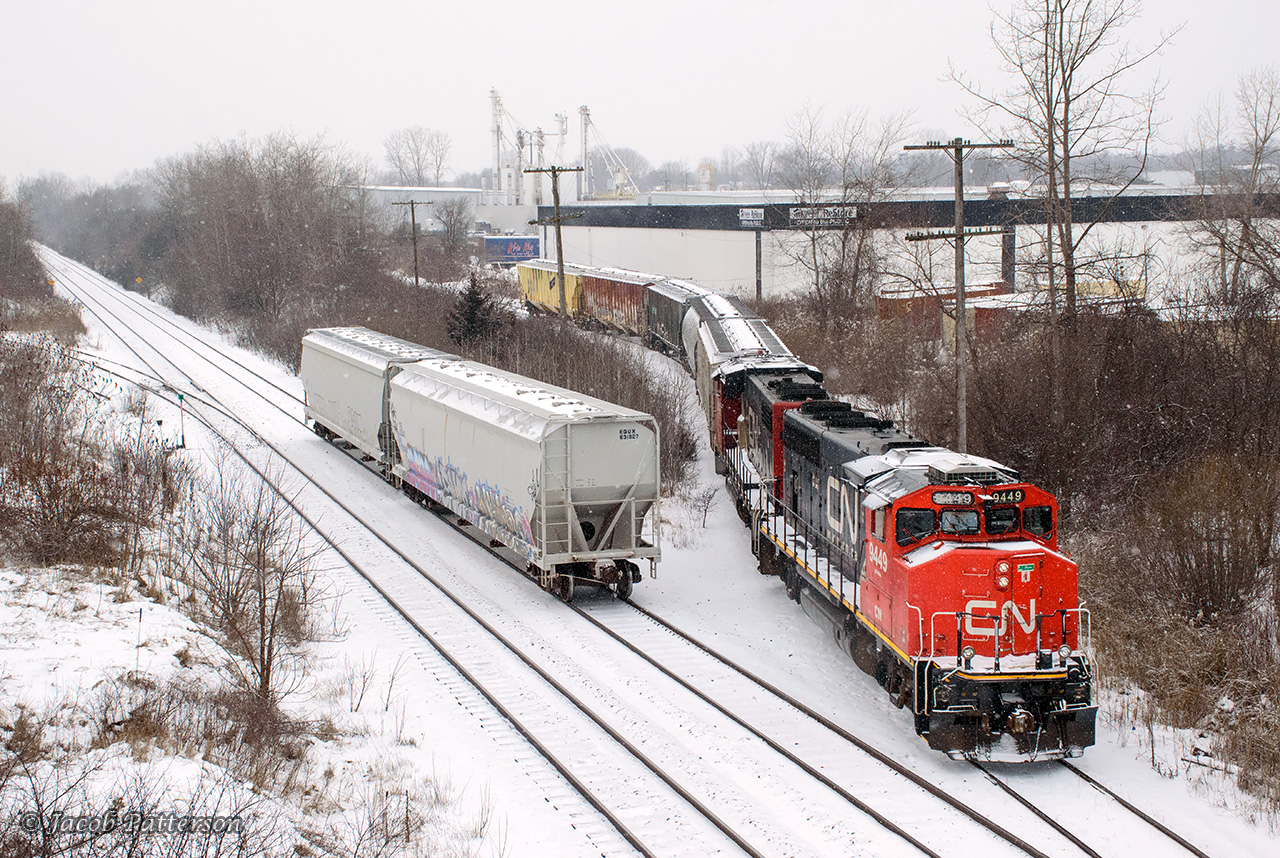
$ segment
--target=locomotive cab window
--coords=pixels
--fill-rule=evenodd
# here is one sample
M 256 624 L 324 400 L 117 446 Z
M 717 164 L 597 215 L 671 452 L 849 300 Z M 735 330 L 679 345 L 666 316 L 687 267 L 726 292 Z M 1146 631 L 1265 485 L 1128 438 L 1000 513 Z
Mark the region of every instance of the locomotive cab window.
M 899 546 L 905 546 L 919 541 L 935 533 L 937 529 L 937 521 L 935 512 L 931 509 L 900 509 L 895 513 L 896 529 L 896 541 Z
M 941 511 L 940 520 L 940 529 L 943 534 L 972 535 L 979 533 L 979 515 L 977 510 L 969 509 L 946 509 Z
M 885 509 L 882 507 L 875 510 L 872 519 L 873 536 L 882 543 L 885 539 L 885 526 L 886 522 Z
M 990 535 L 1000 535 L 1015 531 L 1018 526 L 1018 508 L 1014 506 L 1006 506 L 1004 507 L 993 507 L 985 511 L 985 518 L 986 532 Z
M 1052 508 L 1048 506 L 1027 507 L 1023 513 L 1023 526 L 1026 531 L 1035 535 L 1043 536 L 1052 532 L 1054 527 L 1053 520 Z

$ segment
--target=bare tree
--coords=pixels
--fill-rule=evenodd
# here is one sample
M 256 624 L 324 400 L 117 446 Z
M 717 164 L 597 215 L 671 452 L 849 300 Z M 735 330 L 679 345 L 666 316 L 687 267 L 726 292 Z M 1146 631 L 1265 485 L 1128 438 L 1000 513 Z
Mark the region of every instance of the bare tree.
M 384 142 L 386 157 L 401 184 L 411 186 L 440 185 L 447 165 L 451 148 L 450 134 L 418 125 L 392 132 Z
M 1142 13 L 1141 0 L 1019 0 L 1008 13 L 997 13 L 990 32 L 1003 69 L 1013 79 L 1006 91 L 990 93 L 953 68 L 950 76 L 979 103 L 971 118 L 991 135 L 1022 141 L 1013 154 L 1045 196 L 1052 243 L 1059 251 L 1065 289 L 1065 315 L 1075 315 L 1077 300 L 1078 251 L 1094 226 L 1106 218 L 1113 203 L 1144 172 L 1157 125 L 1155 110 L 1162 88 L 1158 78 L 1144 89 L 1135 89 L 1131 80 L 1134 70 L 1165 47 L 1178 30 L 1162 33 L 1151 48 L 1136 50 L 1123 40 L 1123 30 Z M 1072 194 L 1081 191 L 1104 194 L 1106 202 L 1091 220 L 1078 225 Z M 1055 290 L 1054 263 L 1050 252 L 1048 270 L 1052 302 Z
M 776 179 L 777 168 L 778 144 L 772 141 L 752 141 L 745 146 L 743 159 L 745 172 L 748 180 L 752 182 L 757 189 L 765 190 L 773 187 Z
M 310 612 L 322 595 L 316 580 L 315 562 L 318 551 L 308 546 L 305 524 L 285 499 L 262 479 L 247 485 L 232 467 L 225 467 L 207 499 L 204 510 L 204 536 L 192 549 L 192 560 L 207 619 L 225 638 L 228 647 L 241 661 L 232 666 L 242 684 L 264 702 L 273 703 L 297 686 L 304 657 L 299 645 L 315 636 Z
M 809 218 L 798 224 L 802 245 L 784 244 L 784 251 L 805 270 L 812 283 L 810 299 L 823 335 L 832 317 L 852 315 L 865 308 L 874 293 L 882 268 L 871 222 L 856 215 L 858 206 L 884 199 L 907 182 L 901 148 L 909 123 L 907 115 L 895 115 L 873 124 L 864 113 L 850 113 L 828 125 L 819 111 L 806 107 L 789 119 L 789 144 L 779 157 L 778 174 L 780 182 L 792 191 L 798 205 L 822 205 L 828 214 Z
M 473 222 L 473 214 L 470 203 L 465 197 L 455 197 L 436 203 L 432 208 L 433 217 L 441 224 L 441 244 L 446 262 L 453 264 L 464 258 L 467 246 L 468 234 Z
M 691 182 L 691 171 L 687 162 L 673 160 L 661 163 L 650 175 L 651 184 L 655 186 L 660 185 L 662 190 L 671 191 L 688 190 Z
M 1207 105 L 1197 122 L 1188 149 L 1201 194 L 1198 203 L 1198 218 L 1188 232 L 1206 260 L 1206 280 L 1211 286 L 1206 297 L 1213 304 L 1250 312 L 1261 310 L 1274 302 L 1280 290 L 1280 226 L 1276 226 L 1274 207 L 1267 204 L 1265 195 L 1280 193 L 1280 73 L 1272 66 L 1243 74 L 1236 88 L 1233 112 L 1219 99 Z
M 350 254 L 359 250 L 366 228 L 359 218 L 361 208 L 352 202 L 360 173 L 351 157 L 320 139 L 302 140 L 286 135 L 275 135 L 260 141 L 243 140 L 219 143 L 162 164 L 155 175 L 160 189 L 162 215 L 172 233 L 174 252 L 166 257 L 164 268 L 175 310 L 201 319 L 230 312 L 233 316 L 277 322 L 317 292 L 326 292 Z
M 53 292 L 46 281 L 47 275 L 31 244 L 35 236 L 30 217 L 24 207 L 8 200 L 4 188 L 0 185 L 0 299 L 18 299 L 50 296 Z
M 736 146 L 726 146 L 722 150 L 716 164 L 718 181 L 722 184 L 726 184 L 732 189 L 736 189 L 741 181 L 744 165 L 743 155 Z

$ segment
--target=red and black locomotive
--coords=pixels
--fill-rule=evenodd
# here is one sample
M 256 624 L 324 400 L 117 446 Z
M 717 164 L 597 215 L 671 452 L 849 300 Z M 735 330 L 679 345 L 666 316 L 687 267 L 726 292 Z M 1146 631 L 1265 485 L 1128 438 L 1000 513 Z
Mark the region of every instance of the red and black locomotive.
M 645 339 L 676 353 L 672 320 L 682 318 L 678 353 L 691 369 L 710 432 L 711 445 L 744 520 L 750 524 L 761 572 L 781 577 L 789 594 L 882 686 L 897 706 L 912 711 L 916 730 L 932 747 L 956 757 L 1019 761 L 1079 756 L 1094 740 L 1096 708 L 1091 699 L 1092 669 L 1086 654 L 1089 615 L 1078 602 L 1077 565 L 1058 550 L 1058 508 L 1054 498 L 996 462 L 931 445 L 827 395 L 819 372 L 796 358 L 762 319 L 740 302 L 690 284 L 656 280 L 645 292 L 650 329 Z

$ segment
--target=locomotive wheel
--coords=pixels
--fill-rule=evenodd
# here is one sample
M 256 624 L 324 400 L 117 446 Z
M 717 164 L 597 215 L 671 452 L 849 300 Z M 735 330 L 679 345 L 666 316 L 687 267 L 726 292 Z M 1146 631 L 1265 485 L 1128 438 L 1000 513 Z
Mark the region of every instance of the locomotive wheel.
M 875 676 L 877 669 L 877 660 L 872 645 L 872 638 L 856 622 L 851 620 L 847 625 L 846 632 L 846 638 L 851 656 L 857 666 L 867 674 Z

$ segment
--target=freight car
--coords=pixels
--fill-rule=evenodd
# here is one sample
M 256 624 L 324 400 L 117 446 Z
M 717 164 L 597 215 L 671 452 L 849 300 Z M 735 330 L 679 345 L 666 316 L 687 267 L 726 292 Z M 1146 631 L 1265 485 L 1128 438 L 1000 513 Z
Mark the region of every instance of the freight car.
M 896 705 L 912 710 L 916 730 L 931 747 L 957 757 L 1023 761 L 1077 756 L 1094 741 L 1096 707 L 1092 705 L 1092 669 L 1087 653 L 1089 618 L 1078 599 L 1078 568 L 1058 548 L 1055 498 L 998 463 L 936 447 L 827 395 L 820 372 L 797 359 L 768 326 L 740 301 L 683 281 L 666 280 L 647 286 L 645 342 L 684 362 L 693 376 L 717 461 L 744 520 L 750 523 L 761 572 L 780 576 L 788 593 L 887 691 Z
M 376 461 L 379 472 L 385 477 L 390 476 L 395 449 L 388 441 L 390 432 L 388 384 L 404 365 L 431 358 L 458 359 L 454 355 L 360 328 L 336 328 L 312 330 L 303 340 L 300 373 L 305 388 L 305 419 L 311 422 L 315 432 L 328 440 L 341 438 L 360 451 L 370 461 Z
M 303 340 L 302 378 L 306 392 L 307 414 L 319 436 L 348 442 L 415 501 L 449 510 L 520 562 L 533 579 L 568 602 L 577 584 L 611 586 L 625 599 L 641 576 L 636 560 L 648 559 L 652 575 L 660 555 L 658 428 L 651 416 L 360 328 L 311 330 Z
M 666 280 L 652 285 L 646 290 L 646 343 L 651 349 L 665 353 L 682 363 L 686 363 L 682 332 L 684 320 L 693 301 L 707 294 L 707 290 L 682 281 Z
M 558 314 L 560 310 L 559 268 L 554 260 L 539 259 L 519 263 L 516 267 L 523 301 L 529 312 Z M 566 313 L 572 318 L 579 318 L 583 316 L 585 308 L 581 275 L 582 267 L 564 264 Z
M 584 299 L 584 313 L 586 318 L 599 324 L 602 328 L 628 335 L 643 337 L 646 332 L 646 293 L 649 287 L 661 279 L 649 275 L 612 269 L 595 269 L 585 268 L 580 274 Z
M 682 336 L 687 360 L 707 422 L 717 473 L 726 473 L 728 459 L 738 444 L 738 419 L 741 413 L 741 399 L 747 378 L 803 372 L 820 381 L 821 374 L 795 357 L 763 320 L 743 305 L 738 299 L 712 293 L 692 301 L 682 326 Z
M 648 346 L 684 361 L 685 355 L 682 328 L 687 314 L 694 301 L 717 294 L 691 282 L 664 278 L 620 269 L 591 267 L 565 263 L 566 310 L 571 317 L 582 324 L 637 337 Z M 559 313 L 558 267 L 556 261 L 543 259 L 520 263 L 517 268 L 523 303 L 531 313 Z

